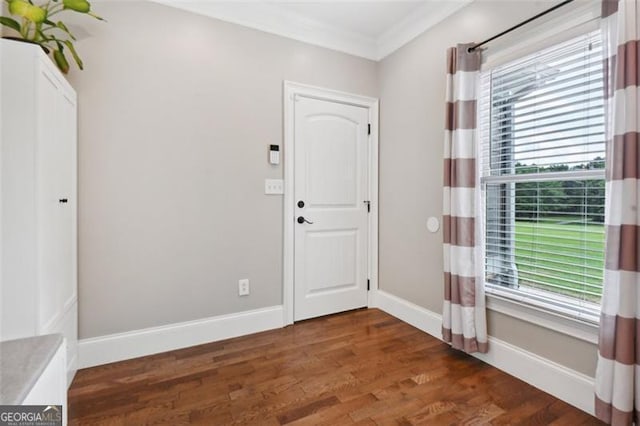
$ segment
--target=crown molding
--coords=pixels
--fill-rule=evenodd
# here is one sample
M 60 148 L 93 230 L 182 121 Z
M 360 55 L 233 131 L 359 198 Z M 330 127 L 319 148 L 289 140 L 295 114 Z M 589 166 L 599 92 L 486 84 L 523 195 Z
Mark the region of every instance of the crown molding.
M 376 44 L 377 50 L 376 60 L 380 60 L 394 52 L 427 30 L 441 22 L 454 13 L 476 0 L 456 0 L 454 1 L 440 2 L 435 9 L 433 2 L 428 2 L 413 13 L 394 25 L 377 38 Z
M 154 2 L 181 9 L 194 13 L 207 16 L 221 20 L 314 45 L 373 60 L 377 60 L 376 40 L 354 32 L 345 31 L 318 20 L 314 20 L 280 7 L 277 3 L 257 2 L 220 2 L 165 0 L 152 0 Z
M 273 2 L 230 2 L 179 0 L 151 0 L 157 3 L 277 35 L 375 61 L 379 61 L 474 0 L 457 0 L 438 3 L 438 8 L 429 2 L 419 8 L 412 14 L 396 24 L 376 39 L 356 32 L 346 31 L 322 21 L 312 19 L 284 8 Z

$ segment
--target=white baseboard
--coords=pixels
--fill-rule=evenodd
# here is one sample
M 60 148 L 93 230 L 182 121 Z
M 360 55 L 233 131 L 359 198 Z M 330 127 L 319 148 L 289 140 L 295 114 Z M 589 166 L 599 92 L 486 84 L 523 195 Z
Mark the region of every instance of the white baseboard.
M 593 378 L 513 345 L 497 338 L 489 337 L 489 352 L 485 354 L 474 354 L 475 357 L 520 379 L 535 387 L 544 391 L 592 415 L 595 415 L 594 404 L 595 383 Z
M 370 307 L 376 307 L 405 322 L 441 340 L 442 320 L 442 316 L 403 299 L 381 290 L 376 290 L 373 295 L 373 305 Z
M 544 358 L 496 338 L 489 337 L 489 352 L 485 354 L 474 354 L 475 357 L 552 395 L 590 414 L 594 415 L 594 379 L 588 376 Z M 372 299 L 374 303 L 371 307 L 376 307 L 417 328 L 441 340 L 441 315 L 383 291 L 377 290 Z
M 174 324 L 80 340 L 79 345 L 79 368 L 85 368 L 188 347 L 264 331 L 284 327 L 282 306 L 271 307 Z
M 282 305 L 266 308 L 158 327 L 81 340 L 79 344 L 79 368 L 85 368 L 197 345 L 283 327 L 284 323 Z M 488 354 L 475 354 L 474 356 L 590 414 L 594 413 L 593 401 L 594 379 L 590 377 L 498 339 L 489 337 L 490 349 Z M 439 339 L 441 338 L 441 315 L 383 291 L 379 290 L 372 293 L 372 307 L 376 307 L 413 326 Z

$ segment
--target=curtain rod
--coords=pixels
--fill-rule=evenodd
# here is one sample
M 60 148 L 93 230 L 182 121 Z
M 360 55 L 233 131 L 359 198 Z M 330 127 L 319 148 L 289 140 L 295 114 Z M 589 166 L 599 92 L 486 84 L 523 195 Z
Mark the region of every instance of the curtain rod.
M 532 17 L 506 30 L 483 41 L 468 48 L 468 52 L 472 52 L 484 45 L 509 33 L 525 25 L 546 15 L 568 4 L 573 2 L 575 0 L 566 0 Z

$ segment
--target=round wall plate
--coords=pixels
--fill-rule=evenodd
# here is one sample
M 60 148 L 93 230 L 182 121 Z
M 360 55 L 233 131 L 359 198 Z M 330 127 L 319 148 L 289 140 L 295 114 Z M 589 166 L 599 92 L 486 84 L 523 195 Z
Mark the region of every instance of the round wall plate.
M 438 231 L 440 227 L 440 224 L 438 218 L 434 217 L 429 217 L 427 221 L 427 228 L 429 232 L 434 233 Z

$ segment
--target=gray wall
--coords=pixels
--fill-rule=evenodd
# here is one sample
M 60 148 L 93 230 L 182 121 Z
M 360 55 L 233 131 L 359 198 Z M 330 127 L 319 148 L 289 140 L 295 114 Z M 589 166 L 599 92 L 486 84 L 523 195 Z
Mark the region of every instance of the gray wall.
M 282 178 L 282 167 L 268 165 L 267 144 L 282 144 L 282 83 L 284 79 L 377 97 L 376 63 L 152 3 L 134 2 L 98 2 L 93 9 L 109 20 L 106 24 L 81 17 L 74 22 L 88 32 L 77 45 L 86 65 L 85 72 L 72 71 L 69 78 L 79 95 L 79 253 L 80 339 L 282 304 L 282 196 L 264 196 L 264 178 Z M 251 296 L 239 299 L 236 282 L 242 277 L 251 279 Z
M 440 217 L 442 209 L 442 172 L 446 49 L 458 43 L 480 41 L 549 7 L 548 1 L 482 1 L 474 2 L 383 60 L 379 63 L 380 125 L 380 253 L 379 277 L 381 289 L 433 311 L 441 314 L 443 297 L 442 233 L 432 234 L 425 229 L 428 216 Z M 584 373 L 593 376 L 595 372 L 596 350 L 594 345 L 497 313 L 489 312 L 488 324 L 491 335 Z
M 78 92 L 80 105 L 79 186 L 80 338 L 86 338 L 281 304 L 282 300 L 282 197 L 263 195 L 263 179 L 282 177 L 282 168 L 267 164 L 267 144 L 282 142 L 282 79 L 287 79 L 381 98 L 380 259 L 380 288 L 433 311 L 442 312 L 442 235 L 426 232 L 426 217 L 441 215 L 444 76 L 445 48 L 458 42 L 478 40 L 546 8 L 549 2 L 508 2 L 476 1 L 378 64 L 358 58 L 151 3 L 133 2 L 98 3 L 95 9 L 109 20 L 108 24 L 78 18 L 77 23 L 89 33 L 77 44 L 87 66 L 84 72 L 72 71 L 69 78 Z M 594 346 L 497 313 L 489 313 L 489 331 L 494 336 L 593 376 L 596 355 Z M 237 279 L 250 277 L 252 294 L 247 298 L 237 297 Z

